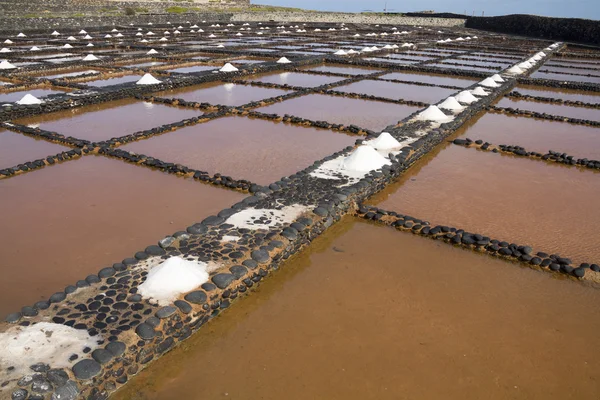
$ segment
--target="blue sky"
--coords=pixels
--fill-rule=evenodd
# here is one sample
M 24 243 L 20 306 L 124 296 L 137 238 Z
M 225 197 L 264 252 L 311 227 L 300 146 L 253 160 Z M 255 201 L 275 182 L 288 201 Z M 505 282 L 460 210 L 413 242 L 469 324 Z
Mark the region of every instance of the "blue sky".
M 427 10 L 434 10 L 438 12 L 446 12 L 465 13 L 479 15 L 483 12 L 487 15 L 522 14 L 533 14 L 550 16 L 571 17 L 594 19 L 600 19 L 600 0 L 387 0 L 387 8 L 394 11 L 403 12 Z M 383 11 L 386 0 L 251 0 L 251 3 L 304 8 L 317 10 L 359 12 L 364 10 Z

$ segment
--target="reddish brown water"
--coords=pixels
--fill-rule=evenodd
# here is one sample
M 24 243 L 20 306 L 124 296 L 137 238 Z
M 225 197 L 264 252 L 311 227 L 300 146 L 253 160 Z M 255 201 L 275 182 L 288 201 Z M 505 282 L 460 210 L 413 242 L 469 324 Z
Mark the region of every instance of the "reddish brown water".
M 420 108 L 396 104 L 322 95 L 310 95 L 288 100 L 265 107 L 258 108 L 257 111 L 268 113 L 276 113 L 280 115 L 288 114 L 308 119 L 348 125 L 353 124 L 363 128 L 374 130 L 380 130 L 391 124 L 395 123 L 418 110 Z
M 345 79 L 341 77 L 333 77 L 320 75 L 316 75 L 304 73 L 288 72 L 247 77 L 248 80 L 282 85 L 285 84 L 292 86 L 310 87 L 314 87 L 337 82 Z
M 600 160 L 600 132 L 599 128 L 567 124 L 563 123 L 509 115 L 489 113 L 491 114 L 482 114 L 470 122 L 473 126 L 463 135 L 474 140 L 480 139 L 498 145 L 502 144 L 522 146 L 528 150 L 544 153 L 550 150 L 565 152 L 570 155 L 580 158 L 586 157 L 592 159 Z
M 600 121 L 600 109 L 596 109 L 556 104 L 551 104 L 540 102 L 524 100 L 520 100 L 513 98 L 502 98 L 496 105 L 500 107 L 508 107 L 548 114 L 574 118 L 591 120 L 596 121 Z
M 567 89 L 559 89 L 537 86 L 521 85 L 517 85 L 514 90 L 527 95 L 543 97 L 556 98 L 565 100 L 580 101 L 588 103 L 600 103 L 600 92 L 594 92 L 582 91 Z
M 212 173 L 220 173 L 239 179 L 245 179 L 265 185 L 310 166 L 313 162 L 354 143 L 357 137 L 320 129 L 301 127 L 267 121 L 250 119 L 239 117 L 227 117 L 188 127 L 153 138 L 129 144 L 121 147 L 125 150 L 152 156 L 164 161 L 177 163 Z
M 116 160 L 97 156 L 88 156 L 13 178 L 0 180 L 0 219 L 2 223 L 0 238 L 3 248 L 0 257 L 3 278 L 0 282 L 0 316 L 48 296 L 59 289 L 135 253 L 165 236 L 190 225 L 240 200 L 245 195 Z
M 383 227 L 344 219 L 311 244 L 311 248 L 295 257 L 251 294 L 133 379 L 113 397 L 117 400 L 224 399 L 246 400 L 315 399 L 401 399 L 498 400 L 513 399 L 542 400 L 593 399 L 598 393 L 597 371 L 600 367 L 600 351 L 593 345 L 600 327 L 600 311 L 591 305 L 600 301 L 600 290 L 569 281 L 556 280 L 548 275 Z M 577 299 L 578 306 L 559 299 Z
M 373 68 L 355 67 L 351 67 L 340 65 L 341 66 L 333 65 L 324 65 L 314 68 L 310 68 L 309 71 L 327 72 L 340 74 L 355 75 L 359 75 L 370 74 L 375 72 L 379 72 L 380 70 Z
M 57 154 L 70 148 L 28 136 L 0 129 L 0 169 L 12 167 L 25 162 L 36 160 Z
M 552 79 L 550 80 L 569 81 L 588 82 L 595 83 L 600 83 L 600 77 L 590 77 L 579 75 L 570 75 L 559 73 L 547 73 L 536 71 L 530 76 L 533 78 Z
M 443 85 L 462 87 L 467 87 L 472 85 L 479 80 L 471 77 L 463 77 L 452 75 L 432 74 L 410 73 L 395 72 L 387 74 L 381 76 L 382 79 L 393 79 L 405 81 L 412 81 L 424 83 Z
M 82 82 L 83 84 L 95 87 L 103 87 L 107 86 L 120 84 L 132 82 L 137 82 L 141 77 L 141 75 L 125 75 L 125 76 L 103 79 L 94 80 L 90 81 Z
M 34 125 L 46 130 L 55 131 L 64 135 L 92 141 L 102 141 L 115 137 L 119 137 L 160 126 L 164 124 L 176 122 L 192 117 L 202 115 L 201 111 L 197 110 L 180 108 L 134 100 L 121 100 L 97 105 L 87 106 L 69 110 L 17 120 L 17 124 Z
M 600 218 L 600 209 L 595 204 L 600 192 L 597 173 L 533 160 L 499 155 L 450 145 L 433 158 L 435 153 L 423 159 L 395 184 L 374 197 L 371 202 L 383 208 L 427 220 L 434 224 L 449 225 L 510 242 L 534 246 L 537 251 L 556 253 L 572 258 L 576 262 L 600 262 L 600 248 L 596 233 Z
M 31 89 L 29 90 L 18 91 L 12 92 L 3 92 L 5 93 L 0 92 L 0 103 L 9 102 L 15 102 L 21 100 L 25 95 L 30 94 L 37 98 L 41 98 L 53 94 L 62 93 L 67 90 L 49 89 Z
M 348 85 L 337 87 L 333 90 L 349 93 L 357 93 L 378 96 L 397 100 L 399 99 L 417 101 L 429 103 L 435 103 L 453 94 L 457 90 L 435 87 L 414 85 L 374 80 L 362 80 Z
M 178 98 L 193 102 L 207 102 L 215 105 L 240 106 L 247 103 L 286 94 L 288 91 L 277 89 L 263 88 L 241 85 L 230 83 L 213 83 L 205 85 L 188 87 L 181 89 L 159 92 L 155 94 L 157 97 Z

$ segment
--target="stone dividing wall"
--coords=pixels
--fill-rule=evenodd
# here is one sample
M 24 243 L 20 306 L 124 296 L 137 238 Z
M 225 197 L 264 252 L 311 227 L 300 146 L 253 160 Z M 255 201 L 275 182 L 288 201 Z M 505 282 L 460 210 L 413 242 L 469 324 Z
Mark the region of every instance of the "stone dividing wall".
M 366 24 L 392 24 L 412 26 L 436 26 L 457 27 L 464 26 L 465 19 L 455 19 L 423 17 L 405 17 L 398 15 L 385 15 L 331 12 L 266 12 L 262 13 L 242 12 L 233 14 L 232 21 L 260 21 L 271 20 L 279 22 L 347 23 Z

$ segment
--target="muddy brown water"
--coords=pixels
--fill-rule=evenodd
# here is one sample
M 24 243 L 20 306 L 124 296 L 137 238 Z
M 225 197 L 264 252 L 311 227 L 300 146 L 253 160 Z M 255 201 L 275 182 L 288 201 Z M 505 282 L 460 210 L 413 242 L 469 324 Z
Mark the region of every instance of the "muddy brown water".
M 67 136 L 93 141 L 102 141 L 115 137 L 119 137 L 167 124 L 202 115 L 202 111 L 169 106 L 129 99 L 88 106 L 17 120 L 16 123 L 33 126 L 38 126 L 42 129 L 54 131 Z
M 56 144 L 47 141 L 0 129 L 0 169 L 12 167 L 25 162 L 41 159 L 61 152 L 70 150 L 70 148 Z
M 508 242 L 533 246 L 535 250 L 560 254 L 576 262 L 600 262 L 600 244 L 597 233 L 597 227 L 600 222 L 600 209 L 595 205 L 600 194 L 597 172 L 521 158 L 480 151 L 450 144 L 442 146 L 443 150 L 432 152 L 414 165 L 404 176 L 371 199 L 370 203 L 386 209 L 429 221 L 433 224 L 448 225 Z
M 283 85 L 286 84 L 291 86 L 310 87 L 315 87 L 340 81 L 344 79 L 343 77 L 335 77 L 293 72 L 283 72 L 274 74 L 250 76 L 246 80 Z
M 187 88 L 166 91 L 155 93 L 156 97 L 177 98 L 192 102 L 206 102 L 215 105 L 239 106 L 251 102 L 282 95 L 289 93 L 289 91 L 277 89 L 255 87 L 229 83 L 224 84 L 219 82 L 199 86 L 185 87 Z
M 587 120 L 600 121 L 600 109 L 596 109 L 557 104 L 552 104 L 541 102 L 517 99 L 515 98 L 503 98 L 495 105 L 499 107 L 508 107 L 516 109 L 526 110 L 554 115 Z M 598 131 L 600 134 L 600 129 Z
M 581 126 L 545 120 L 502 114 L 482 113 L 469 122 L 473 125 L 464 136 L 475 140 L 480 139 L 496 145 L 516 145 L 521 146 L 530 151 L 545 153 L 549 150 L 564 152 L 578 158 L 586 158 L 600 160 L 600 129 L 596 127 Z
M 0 92 L 0 103 L 9 102 L 15 102 L 21 100 L 25 95 L 30 94 L 38 99 L 52 94 L 64 93 L 69 90 L 49 89 L 32 89 L 30 90 L 26 90 L 10 92 Z
M 588 103 L 600 103 L 600 92 L 595 92 L 581 91 L 569 89 L 559 89 L 536 86 L 524 85 L 517 85 L 514 90 L 520 92 L 521 94 L 525 94 L 533 96 L 554 98 L 575 101 L 580 101 Z
M 257 111 L 267 113 L 276 113 L 280 115 L 288 114 L 317 121 L 326 121 L 332 123 L 348 125 L 353 124 L 365 129 L 380 130 L 391 124 L 395 124 L 400 120 L 417 111 L 418 107 L 358 99 L 313 94 L 288 100 L 268 106 L 258 108 Z
M 376 80 L 363 80 L 350 84 L 334 88 L 334 90 L 349 93 L 355 93 L 364 94 L 389 98 L 396 100 L 400 99 L 416 101 L 428 103 L 435 103 L 453 94 L 457 90 L 435 87 L 414 85 Z
M 315 160 L 320 159 L 354 143 L 357 137 L 323 129 L 310 128 L 241 117 L 226 117 L 184 128 L 152 138 L 124 145 L 121 149 L 152 156 L 164 161 L 177 163 L 214 174 L 218 172 L 239 179 L 246 179 L 263 185 L 267 185 L 283 177 L 294 173 L 311 165 Z
M 599 290 L 574 282 L 554 279 L 549 275 L 406 233 L 346 218 L 314 241 L 309 249 L 294 257 L 250 295 L 135 377 L 111 398 L 118 400 L 217 399 L 249 400 L 310 399 L 454 399 L 459 400 L 502 399 L 555 400 L 596 398 L 599 390 L 597 372 L 600 367 L 600 352 L 594 344 L 600 327 Z M 562 299 L 578 299 L 576 305 Z
M 392 79 L 406 81 L 413 81 L 417 82 L 461 87 L 467 87 L 472 85 L 479 80 L 475 79 L 477 78 L 454 76 L 455 75 L 432 74 L 412 73 L 393 72 L 388 74 L 383 75 L 379 78 L 386 79 Z
M 80 159 L 69 161 L 9 179 L 0 180 L 0 221 L 2 221 L 0 263 L 3 278 L 0 282 L 0 316 L 18 310 L 23 306 L 45 298 L 62 288 L 134 254 L 164 237 L 197 222 L 242 199 L 245 195 L 154 170 L 99 156 L 86 156 Z

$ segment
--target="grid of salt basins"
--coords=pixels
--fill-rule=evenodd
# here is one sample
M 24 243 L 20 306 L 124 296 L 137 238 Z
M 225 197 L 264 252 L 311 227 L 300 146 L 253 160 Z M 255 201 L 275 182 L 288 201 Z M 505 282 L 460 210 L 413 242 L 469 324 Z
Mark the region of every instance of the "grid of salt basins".
M 445 159 L 440 149 L 453 140 L 447 163 L 474 172 L 489 164 L 500 181 L 510 181 L 511 169 L 526 170 L 524 181 L 552 172 L 572 184 L 572 211 L 586 214 L 585 225 L 569 219 L 589 239 L 595 223 L 582 199 L 594 195 L 587 183 L 600 165 L 592 148 L 597 84 L 583 80 L 562 86 L 534 76 L 547 63 L 574 56 L 564 44 L 514 38 L 502 42 L 494 35 L 463 29 L 332 24 L 216 23 L 201 21 L 35 33 L 17 32 L 3 39 L 0 55 L 0 172 L 2 215 L 3 270 L 0 342 L 6 350 L 1 354 L 0 393 L 13 398 L 100 398 L 111 393 L 246 294 L 345 215 L 350 214 L 581 281 L 598 281 L 593 244 L 572 232 L 573 241 L 547 241 L 552 225 L 514 231 L 498 226 L 489 205 L 451 204 L 458 183 L 450 178 L 434 185 L 453 184 L 449 190 L 420 188 L 425 198 L 435 199 L 437 210 L 428 210 L 424 200 L 413 217 L 404 214 L 405 203 L 366 201 L 374 195 L 397 189 L 407 177 L 418 174 L 420 163 Z M 471 139 L 470 123 L 488 117 L 510 120 L 531 135 L 500 137 L 481 129 L 482 139 Z M 551 138 L 542 137 L 529 123 L 548 123 Z M 505 101 L 540 105 L 520 112 Z M 555 204 L 544 197 L 540 212 L 553 212 Z M 565 126 L 578 128 L 575 140 L 566 139 Z M 552 140 L 557 149 L 542 154 L 545 140 Z M 531 211 L 526 205 L 512 204 L 521 212 Z M 460 218 L 454 210 L 459 206 L 468 214 Z M 519 91 L 525 86 L 543 93 Z

